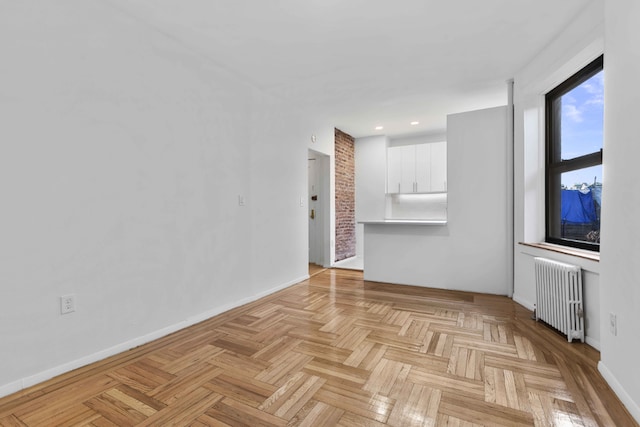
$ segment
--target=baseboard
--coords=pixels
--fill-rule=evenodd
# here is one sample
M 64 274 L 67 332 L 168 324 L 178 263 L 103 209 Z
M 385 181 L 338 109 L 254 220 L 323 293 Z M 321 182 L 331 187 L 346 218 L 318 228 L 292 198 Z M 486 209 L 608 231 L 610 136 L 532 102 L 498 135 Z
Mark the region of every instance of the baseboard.
M 598 364 L 598 370 L 609 385 L 636 421 L 640 424 L 640 407 L 630 396 L 612 373 L 601 360 Z
M 22 385 L 22 380 L 19 380 L 0 386 L 0 398 L 16 393 L 20 391 L 24 388 Z
M 516 294 L 514 294 L 512 298 L 515 302 L 523 306 L 528 309 L 528 310 L 533 311 L 535 307 L 535 304 L 523 298 L 522 298 Z
M 599 351 L 600 351 L 600 343 L 599 341 L 589 337 L 590 336 L 585 336 L 585 342 L 595 349 Z
M 259 299 L 303 281 L 309 279 L 310 276 L 307 274 L 296 279 L 277 286 L 249 297 L 243 299 L 230 304 L 225 305 L 189 318 L 186 321 L 186 326 L 176 329 L 177 330 L 193 325 L 230 310 L 241 306 Z
M 124 342 L 100 351 L 75 360 L 18 380 L 4 385 L 0 385 L 0 398 L 20 391 L 71 371 L 115 355 L 163 337 L 180 330 L 196 324 L 215 316 L 259 299 L 300 282 L 309 278 L 309 274 L 230 304 L 223 305 L 188 318 L 182 321 L 139 337 Z
M 25 389 L 84 366 L 97 362 L 106 358 L 129 350 L 165 336 L 191 325 L 186 320 L 153 332 L 124 342 L 72 361 L 41 372 L 21 379 L 21 389 Z

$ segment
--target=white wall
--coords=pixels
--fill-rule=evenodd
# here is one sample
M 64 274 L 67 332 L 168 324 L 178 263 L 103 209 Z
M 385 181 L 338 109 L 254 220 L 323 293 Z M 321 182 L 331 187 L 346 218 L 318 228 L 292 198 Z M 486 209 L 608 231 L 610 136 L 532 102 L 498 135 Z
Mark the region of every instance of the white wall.
M 372 136 L 355 140 L 355 189 L 356 250 L 356 256 L 362 256 L 364 248 L 363 224 L 359 224 L 358 221 L 383 220 L 385 216 L 386 169 L 387 165 L 386 151 L 390 140 L 385 136 Z
M 640 51 L 636 42 L 640 36 L 637 24 L 640 20 L 640 4 L 630 0 L 595 0 L 543 52 L 517 74 L 515 80 L 515 195 L 515 300 L 531 307 L 535 301 L 535 292 L 532 256 L 543 256 L 579 265 L 585 270 L 584 279 L 587 328 L 587 342 L 600 349 L 602 360 L 598 368 L 636 419 L 640 421 L 640 375 L 636 368 L 640 344 L 640 325 L 638 312 L 640 308 L 640 275 L 634 266 L 640 255 L 640 234 L 632 225 L 640 214 L 638 195 L 632 191 L 625 191 L 635 179 L 636 161 L 640 151 L 634 143 L 637 137 L 635 112 L 640 101 L 637 77 L 640 72 Z M 538 242 L 544 240 L 544 145 L 543 130 L 544 94 L 604 52 L 605 56 L 605 135 L 603 165 L 605 188 L 603 192 L 601 259 L 600 263 L 521 246 L 518 242 Z M 615 337 L 609 330 L 609 313 L 617 314 L 618 332 Z
M 447 119 L 448 175 L 448 222 L 446 226 L 397 225 L 365 225 L 364 279 L 369 280 L 507 295 L 511 278 L 507 277 L 510 246 L 504 225 L 509 207 L 507 188 L 506 106 L 478 111 L 451 115 Z
M 604 178 L 605 190 L 603 194 L 601 260 L 601 361 L 600 370 L 633 415 L 640 423 L 640 372 L 638 368 L 638 356 L 640 352 L 640 274 L 636 264 L 640 258 L 640 231 L 636 225 L 640 214 L 640 194 L 629 186 L 637 181 L 638 161 L 639 156 L 637 114 L 640 103 L 640 48 L 637 42 L 640 38 L 640 3 L 635 0 L 606 0 L 605 5 L 605 119 Z M 610 334 L 608 329 L 609 313 L 617 314 L 617 336 Z
M 308 275 L 308 221 L 307 217 L 308 201 L 308 150 L 305 142 L 309 137 L 310 130 L 304 119 L 281 103 L 254 90 L 251 103 L 250 174 L 251 205 L 249 210 L 251 217 L 250 239 L 252 283 L 252 290 L 256 294 L 265 289 L 270 289 L 291 282 L 292 278 L 299 278 Z M 245 248 L 242 252 L 236 253 L 235 256 L 243 257 Z
M 533 256 L 541 256 L 580 266 L 584 271 L 585 323 L 586 341 L 596 348 L 600 347 L 600 295 L 599 263 L 576 257 L 520 245 L 519 242 L 544 242 L 544 185 L 544 94 L 602 54 L 604 47 L 603 12 L 601 0 L 590 4 L 547 48 L 516 74 L 514 91 L 515 165 L 514 187 L 515 191 L 514 214 L 514 300 L 532 310 L 535 306 L 535 290 Z
M 1 81 L 0 114 L 2 222 L 0 226 L 0 302 L 0 396 L 62 372 L 141 343 L 307 277 L 307 230 L 306 207 L 299 207 L 299 197 L 306 195 L 307 140 L 313 132 L 328 132 L 228 74 L 221 67 L 110 7 L 109 3 L 92 0 L 62 2 L 11 3 L 0 16 Z M 70 293 L 77 295 L 77 312 L 60 316 L 58 296 Z M 245 206 L 238 206 L 238 195 L 245 197 Z

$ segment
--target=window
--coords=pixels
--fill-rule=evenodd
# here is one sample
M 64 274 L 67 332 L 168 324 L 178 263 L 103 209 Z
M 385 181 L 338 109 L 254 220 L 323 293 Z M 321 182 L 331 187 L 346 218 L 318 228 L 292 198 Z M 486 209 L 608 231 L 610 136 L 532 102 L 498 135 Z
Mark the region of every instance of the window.
M 602 174 L 603 118 L 604 107 L 603 100 L 603 57 L 601 56 L 551 91 L 546 96 L 546 242 L 599 251 L 601 196 L 603 184 Z

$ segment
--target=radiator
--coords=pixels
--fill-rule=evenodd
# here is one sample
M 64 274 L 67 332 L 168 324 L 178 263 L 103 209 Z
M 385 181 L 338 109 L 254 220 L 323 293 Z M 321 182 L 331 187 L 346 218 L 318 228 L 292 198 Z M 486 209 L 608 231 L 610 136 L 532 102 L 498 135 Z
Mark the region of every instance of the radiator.
M 535 312 L 537 320 L 541 320 L 566 335 L 569 342 L 576 338 L 584 342 L 584 330 L 582 284 L 582 275 L 580 267 L 542 258 L 534 257 L 535 269 L 536 295 L 537 302 Z

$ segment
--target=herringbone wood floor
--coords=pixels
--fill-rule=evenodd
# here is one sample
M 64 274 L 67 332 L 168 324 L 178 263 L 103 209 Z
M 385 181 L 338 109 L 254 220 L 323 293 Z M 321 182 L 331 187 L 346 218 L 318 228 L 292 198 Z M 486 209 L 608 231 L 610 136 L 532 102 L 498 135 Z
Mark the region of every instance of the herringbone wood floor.
M 568 344 L 565 338 L 530 319 L 531 313 L 504 297 L 365 282 L 360 271 L 326 270 L 299 284 L 159 340 L 67 374 L 0 401 L 0 426 L 90 425 L 95 426 L 154 426 L 177 425 L 208 426 L 240 425 L 361 426 L 391 425 L 396 426 L 430 425 L 443 426 L 632 426 L 636 424 L 597 372 L 598 353 L 586 344 Z

